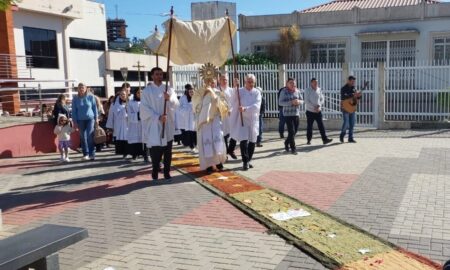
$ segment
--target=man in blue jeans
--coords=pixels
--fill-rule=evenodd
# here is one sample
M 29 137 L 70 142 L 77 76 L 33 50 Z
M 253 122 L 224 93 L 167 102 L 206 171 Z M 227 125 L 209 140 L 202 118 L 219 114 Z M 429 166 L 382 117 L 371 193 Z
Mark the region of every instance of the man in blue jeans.
M 342 143 L 344 142 L 344 138 L 346 134 L 347 129 L 349 130 L 348 141 L 350 143 L 356 143 L 353 136 L 353 132 L 356 119 L 356 113 L 352 113 L 346 112 L 342 107 L 343 119 L 343 123 L 340 135 L 340 142 Z M 361 97 L 361 93 L 356 91 L 355 86 L 356 78 L 353 76 L 349 76 L 348 80 L 345 86 L 342 87 L 341 92 L 341 101 L 351 98 L 355 97 L 359 99 Z

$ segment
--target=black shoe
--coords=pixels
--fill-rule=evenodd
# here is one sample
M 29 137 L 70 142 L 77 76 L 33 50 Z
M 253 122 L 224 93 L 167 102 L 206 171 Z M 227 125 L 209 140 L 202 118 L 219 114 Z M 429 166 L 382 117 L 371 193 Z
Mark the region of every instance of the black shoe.
M 171 173 L 164 173 L 164 177 L 167 181 L 168 180 L 172 178 L 170 174 Z
M 264 146 L 260 143 L 259 143 L 255 146 L 258 147 L 262 147 Z
M 248 163 L 249 168 L 251 168 L 251 169 L 255 167 L 250 163 Z
M 344 136 L 340 135 L 340 142 L 343 143 L 344 143 Z
M 351 143 L 355 143 L 357 142 L 353 139 L 349 139 L 348 142 Z
M 311 142 L 309 141 L 307 141 L 307 145 L 311 145 Z
M 224 167 L 222 163 L 221 163 L 217 165 L 216 164 L 217 169 L 221 171 L 223 171 Z
M 323 141 L 324 146 L 325 145 L 330 143 L 334 140 L 327 138 L 324 140 Z
M 243 166 L 243 170 L 246 171 L 249 169 L 248 163 L 244 163 Z
M 206 171 L 208 174 L 212 174 L 214 171 L 212 167 L 208 167 L 206 170 Z
M 280 138 L 283 139 L 284 138 L 284 134 L 280 133 Z
M 285 143 L 285 151 L 288 152 L 289 152 L 289 147 L 287 143 Z
M 152 173 L 152 178 L 153 180 L 157 180 L 158 178 L 158 172 L 153 170 Z
M 292 150 L 291 152 L 293 155 L 297 155 L 298 154 L 296 150 Z
M 237 159 L 237 157 L 234 152 L 229 152 L 228 155 L 230 155 L 231 158 L 235 160 Z

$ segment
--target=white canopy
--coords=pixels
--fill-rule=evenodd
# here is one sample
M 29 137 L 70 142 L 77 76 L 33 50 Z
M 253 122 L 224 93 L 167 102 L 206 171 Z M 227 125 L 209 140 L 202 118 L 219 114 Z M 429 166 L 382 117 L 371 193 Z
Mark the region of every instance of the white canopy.
M 212 20 L 207 20 L 187 22 L 174 18 L 173 21 L 172 35 L 171 62 L 179 65 L 211 63 L 216 66 L 222 66 L 228 59 L 232 44 L 230 40 L 227 18 L 223 18 Z M 169 34 L 169 27 L 170 19 L 164 23 L 166 31 L 164 37 L 158 50 L 158 53 L 167 57 L 168 56 Z M 236 30 L 236 25 L 230 19 L 231 37 L 235 36 Z

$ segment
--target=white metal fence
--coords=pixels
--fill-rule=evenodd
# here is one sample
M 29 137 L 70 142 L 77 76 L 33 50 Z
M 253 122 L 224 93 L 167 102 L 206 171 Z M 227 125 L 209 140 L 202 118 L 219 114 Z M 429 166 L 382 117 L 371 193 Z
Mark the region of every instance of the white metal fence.
M 265 117 L 278 117 L 278 91 L 284 84 L 288 77 L 295 78 L 299 89 L 305 90 L 309 85 L 311 78 L 316 78 L 319 82 L 325 97 L 325 102 L 323 112 L 325 118 L 338 120 L 341 116 L 340 101 L 340 91 L 348 75 L 354 75 L 357 79 L 357 88 L 361 89 L 366 81 L 368 83 L 358 107 L 357 122 L 358 126 L 376 126 L 379 120 L 394 121 L 442 121 L 450 118 L 450 64 L 445 65 L 434 63 L 416 62 L 415 64 L 401 63 L 391 63 L 383 68 L 379 68 L 378 64 L 364 63 L 336 64 L 298 64 L 276 65 L 252 65 L 238 66 L 237 70 L 242 85 L 245 74 L 252 73 L 257 77 L 257 86 L 262 88 L 267 105 Z M 183 94 L 185 83 L 199 84 L 198 70 L 199 66 L 177 66 L 172 69 L 173 84 L 178 94 Z M 229 81 L 231 82 L 233 78 L 232 68 L 228 66 Z M 384 97 L 384 107 L 380 106 L 380 97 Z M 379 119 L 380 111 L 383 109 L 384 119 Z M 380 81 L 383 77 L 385 81 Z M 303 113 L 301 117 L 305 117 Z
M 413 65 L 409 64 L 398 64 L 385 68 L 385 120 L 398 121 L 441 121 L 450 119 L 450 65 L 442 65 L 442 63 L 432 62 L 418 62 Z

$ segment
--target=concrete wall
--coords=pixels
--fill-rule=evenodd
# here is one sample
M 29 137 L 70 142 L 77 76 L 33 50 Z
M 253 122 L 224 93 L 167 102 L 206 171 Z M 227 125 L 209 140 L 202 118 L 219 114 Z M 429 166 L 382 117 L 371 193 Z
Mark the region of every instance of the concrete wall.
M 450 35 L 450 18 L 446 18 L 423 21 L 388 23 L 356 24 L 328 26 L 300 26 L 301 34 L 301 38 L 315 42 L 319 42 L 342 41 L 346 42 L 346 62 L 357 62 L 361 61 L 361 42 L 366 41 L 398 40 L 411 39 L 416 40 L 416 58 L 421 60 L 432 59 L 432 37 L 441 34 L 445 34 Z M 269 28 L 265 29 L 262 28 L 258 29 L 241 29 L 239 33 L 240 37 L 240 53 L 251 53 L 254 45 L 272 43 L 279 40 L 279 28 Z M 369 37 L 356 36 L 357 33 L 366 32 L 376 32 L 401 30 L 414 29 L 418 31 L 419 35 L 413 33 L 403 34 L 394 33 L 392 34 L 372 35 Z
M 105 78 L 106 58 L 105 51 L 99 51 L 79 49 L 70 49 L 69 42 L 70 37 L 89 39 L 96 40 L 100 40 L 105 42 L 105 48 L 107 51 L 107 38 L 105 10 L 103 5 L 95 2 L 87 1 L 83 1 L 83 10 L 86 16 L 83 17 L 83 19 L 73 20 L 67 25 L 66 35 L 68 56 L 67 61 L 68 79 L 81 81 L 91 86 L 105 86 Z M 85 30 L 89 28 L 89 32 Z
M 80 18 L 84 17 L 83 12 L 83 3 L 86 0 L 22 0 L 17 2 L 18 9 L 42 13 L 49 15 L 56 15 L 68 18 Z
M 450 34 L 450 2 L 432 5 L 385 8 L 369 9 L 354 9 L 350 11 L 345 11 L 314 13 L 300 13 L 254 16 L 239 16 L 240 53 L 251 53 L 255 44 L 269 44 L 279 40 L 279 28 L 296 24 L 300 26 L 301 37 L 314 42 L 327 41 L 345 41 L 347 46 L 346 61 L 351 62 L 357 62 L 361 60 L 361 42 L 367 40 L 391 40 L 412 39 L 416 40 L 417 53 L 415 58 L 423 60 L 432 59 L 432 37 L 438 34 Z M 363 38 L 355 35 L 362 32 L 374 32 L 403 30 L 416 29 L 421 35 L 407 34 L 373 35 L 369 38 Z
M 152 55 L 135 54 L 123 52 L 111 51 L 106 52 L 106 87 L 107 97 L 115 94 L 114 87 L 120 87 L 123 81 L 117 82 L 114 81 L 113 72 L 116 71 L 120 71 L 121 67 L 126 67 L 130 71 L 136 71 L 139 69 L 137 67 L 138 61 L 144 66 L 141 70 L 142 74 L 142 87 L 146 82 L 146 74 L 143 72 L 149 72 L 153 68 L 157 66 L 156 56 Z M 160 56 L 158 58 L 159 65 L 165 72 L 167 67 L 167 58 Z M 129 82 L 132 87 L 138 87 L 138 82 Z
M 35 68 L 34 67 L 32 77 L 41 80 L 65 80 L 65 74 L 64 48 L 63 43 L 63 27 L 62 18 L 55 16 L 46 15 L 46 14 L 20 10 L 13 13 L 14 19 L 14 32 L 16 52 L 17 55 L 25 55 L 25 47 L 23 27 L 31 27 L 52 30 L 56 31 L 58 56 L 58 69 L 47 69 Z M 41 84 L 46 87 L 64 87 L 64 83 L 45 83 Z M 37 83 L 27 83 L 27 86 L 37 86 Z
M 14 19 L 14 31 L 16 51 L 16 55 L 25 55 L 25 49 L 23 27 L 32 27 L 52 30 L 56 31 L 57 38 L 58 60 L 58 69 L 51 69 L 33 68 L 32 73 L 32 77 L 38 80 L 75 80 L 85 82 L 87 85 L 100 87 L 105 86 L 105 51 L 98 51 L 79 49 L 71 49 L 69 41 L 70 37 L 98 40 L 105 41 L 105 46 L 107 49 L 107 43 L 105 11 L 104 5 L 94 2 L 85 0 L 71 1 L 60 1 L 66 3 L 71 2 L 77 10 L 84 13 L 75 19 L 56 12 L 63 3 L 60 3 L 52 7 L 52 11 L 44 12 L 41 6 L 35 6 L 40 2 L 49 2 L 52 6 L 55 1 L 44 0 L 31 4 L 29 0 L 25 0 L 19 5 L 19 10 L 13 13 Z M 61 82 L 45 82 L 41 83 L 41 88 L 56 88 L 65 87 L 67 83 Z M 30 83 L 26 85 L 32 87 L 39 83 Z

